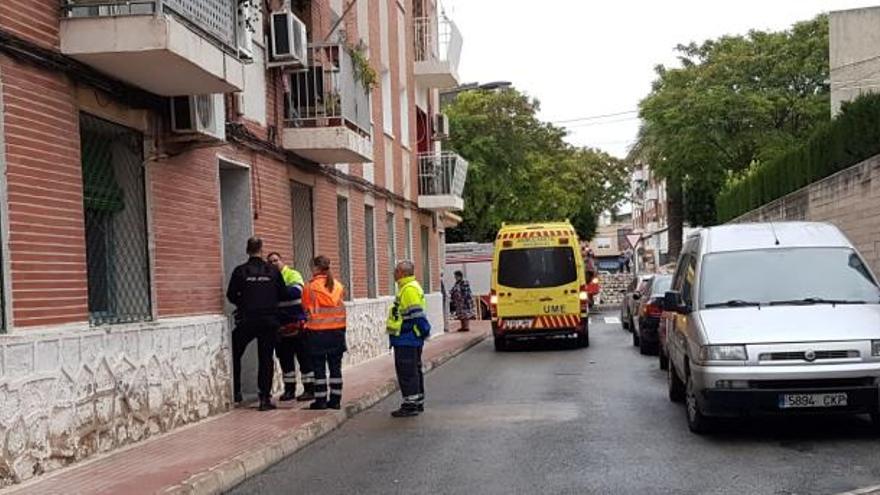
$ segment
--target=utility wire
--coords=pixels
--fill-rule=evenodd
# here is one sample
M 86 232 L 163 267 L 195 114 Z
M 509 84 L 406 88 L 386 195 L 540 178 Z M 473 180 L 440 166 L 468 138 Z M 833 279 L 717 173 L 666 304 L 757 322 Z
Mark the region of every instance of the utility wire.
M 562 120 L 551 121 L 551 123 L 556 124 L 562 124 L 576 122 L 593 120 L 597 120 L 610 117 L 613 117 L 638 113 L 638 110 L 630 110 L 628 111 L 618 112 L 606 114 L 596 115 L 570 119 Z

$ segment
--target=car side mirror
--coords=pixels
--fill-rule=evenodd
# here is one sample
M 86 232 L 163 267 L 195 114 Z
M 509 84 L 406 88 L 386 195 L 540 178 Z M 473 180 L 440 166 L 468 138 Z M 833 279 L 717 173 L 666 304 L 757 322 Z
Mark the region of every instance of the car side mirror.
M 679 291 L 667 291 L 664 295 L 664 300 L 663 309 L 666 311 L 684 313 L 683 308 L 681 294 Z
M 642 297 L 640 293 L 633 293 L 632 298 L 637 301 L 641 299 L 641 297 Z

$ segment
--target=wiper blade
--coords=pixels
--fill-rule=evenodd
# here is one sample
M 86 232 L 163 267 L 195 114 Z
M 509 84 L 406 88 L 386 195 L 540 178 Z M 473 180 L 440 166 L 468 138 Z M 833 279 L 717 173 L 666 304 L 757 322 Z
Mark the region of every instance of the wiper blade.
M 839 300 L 816 297 L 809 297 L 807 298 L 790 300 L 774 301 L 767 303 L 772 306 L 781 305 L 805 305 L 828 304 L 834 305 L 855 304 L 867 304 L 866 301 L 860 300 Z
M 747 301 L 739 299 L 735 299 L 733 300 L 729 300 L 725 302 L 705 304 L 705 308 L 710 309 L 710 308 L 727 307 L 760 307 L 761 305 L 759 302 Z

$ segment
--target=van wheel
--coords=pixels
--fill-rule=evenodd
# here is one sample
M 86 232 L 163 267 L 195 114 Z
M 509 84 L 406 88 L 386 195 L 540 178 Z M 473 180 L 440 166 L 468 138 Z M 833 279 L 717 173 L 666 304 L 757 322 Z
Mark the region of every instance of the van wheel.
M 589 347 L 589 331 L 585 331 L 582 333 L 577 334 L 577 338 L 576 343 L 577 347 L 581 348 L 585 348 Z
M 878 433 L 880 433 L 880 411 L 875 411 L 870 414 L 870 417 L 874 431 Z
M 668 397 L 670 401 L 678 403 L 683 401 L 685 398 L 685 387 L 684 385 L 676 373 L 674 365 L 670 362 L 667 371 Z
M 700 435 L 711 432 L 713 424 L 711 418 L 705 416 L 699 409 L 696 393 L 691 375 L 688 372 L 685 397 L 686 401 L 686 410 L 688 426 L 691 432 Z
M 500 352 L 506 351 L 508 346 L 507 341 L 504 337 L 495 336 L 494 339 L 494 345 L 495 351 Z

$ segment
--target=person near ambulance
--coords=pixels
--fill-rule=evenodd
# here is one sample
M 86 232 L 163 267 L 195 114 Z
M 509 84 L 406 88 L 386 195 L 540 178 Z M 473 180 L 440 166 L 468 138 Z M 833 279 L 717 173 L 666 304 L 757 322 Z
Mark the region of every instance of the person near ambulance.
M 242 402 L 241 383 L 241 359 L 249 343 L 255 339 L 258 341 L 258 373 L 259 411 L 267 411 L 277 408 L 270 399 L 274 372 L 274 361 L 273 357 L 280 325 L 278 303 L 288 298 L 288 294 L 279 271 L 262 258 L 263 241 L 255 236 L 247 240 L 248 261 L 234 269 L 229 282 L 226 294 L 228 301 L 236 306 L 236 326 L 232 333 L 234 398 L 235 402 Z
M 306 340 L 302 332 L 307 318 L 302 305 L 302 294 L 304 286 L 304 280 L 301 274 L 297 271 L 284 264 L 282 257 L 278 252 L 273 252 L 268 255 L 267 260 L 280 271 L 288 292 L 289 299 L 279 302 L 281 323 L 280 339 L 276 348 L 276 353 L 282 369 L 284 389 L 279 401 L 309 401 L 314 400 L 314 374 L 312 370 L 311 358 L 306 349 Z M 296 397 L 296 366 L 298 362 L 304 393 Z
M 303 304 L 308 317 L 305 327 L 308 352 L 311 356 L 314 375 L 314 400 L 309 407 L 311 410 L 340 409 L 343 385 L 341 369 L 343 355 L 346 350 L 346 310 L 344 304 L 344 286 L 332 276 L 330 259 L 325 256 L 316 256 L 312 262 L 312 277 L 303 292 Z
M 391 413 L 393 417 L 410 417 L 419 415 L 424 409 L 425 392 L 422 365 L 422 351 L 424 342 L 430 335 L 431 327 L 427 317 L 427 310 L 424 292 L 414 275 L 414 264 L 410 261 L 401 261 L 395 267 L 395 277 L 397 284 L 397 293 L 393 304 L 389 311 L 387 329 L 394 354 L 395 368 L 403 400 L 400 408 Z

